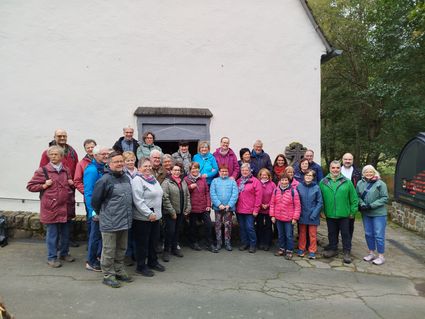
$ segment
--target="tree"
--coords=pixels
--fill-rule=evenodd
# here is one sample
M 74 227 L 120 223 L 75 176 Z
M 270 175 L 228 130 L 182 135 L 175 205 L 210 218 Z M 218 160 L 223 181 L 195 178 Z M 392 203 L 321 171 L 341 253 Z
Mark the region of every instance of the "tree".
M 347 150 L 354 154 L 357 165 L 369 164 L 376 165 L 381 161 L 396 157 L 406 141 L 424 129 L 425 119 L 425 50 L 424 44 L 425 32 L 425 6 L 423 1 L 405 0 L 311 0 L 310 5 L 316 18 L 332 44 L 337 48 L 343 50 L 343 55 L 332 60 L 322 66 L 322 99 L 321 106 L 322 128 L 322 154 L 328 164 L 331 159 L 340 158 Z

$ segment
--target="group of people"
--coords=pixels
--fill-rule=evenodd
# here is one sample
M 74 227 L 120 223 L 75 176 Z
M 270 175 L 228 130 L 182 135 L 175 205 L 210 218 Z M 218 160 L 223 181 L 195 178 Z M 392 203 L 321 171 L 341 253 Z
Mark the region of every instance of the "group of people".
M 162 272 L 165 268 L 158 260 L 159 252 L 163 262 L 169 262 L 172 256 L 183 257 L 179 238 L 183 222 L 188 219 L 190 248 L 197 250 L 206 249 L 216 254 L 222 249 L 233 251 L 231 236 L 233 215 L 237 217 L 241 243 L 239 250 L 255 253 L 258 248 L 267 251 L 272 247 L 273 229 L 277 230 L 278 246 L 275 255 L 291 259 L 294 253 L 301 257 L 317 258 L 317 230 L 322 212 L 327 222 L 329 245 L 325 247 L 324 258 L 337 256 L 339 232 L 342 238 L 344 263 L 351 263 L 350 256 L 355 214 L 359 210 L 362 214 L 368 253 L 363 260 L 379 265 L 384 263 L 387 189 L 375 168 L 370 165 L 365 166 L 361 173 L 353 166 L 353 156 L 349 153 L 343 154 L 342 163 L 333 160 L 330 164 L 330 173 L 324 177 L 321 166 L 314 161 L 314 152 L 308 149 L 301 160 L 291 166 L 283 154 L 278 154 L 273 164 L 261 141 L 255 141 L 253 149 L 243 148 L 239 151 L 240 160 L 230 146 L 230 138 L 222 137 L 219 146 L 212 154 L 208 141 L 199 141 L 197 154 L 190 156 L 188 142 L 180 141 L 178 150 L 172 154 L 163 154 L 161 148 L 155 144 L 155 134 L 145 131 L 141 144 L 133 138 L 134 130 L 127 126 L 112 149 L 99 146 L 92 138 L 83 142 L 86 154 L 80 162 L 76 152 L 68 143 L 65 130 L 56 130 L 49 148 L 43 152 L 39 168 L 26 186 L 29 191 L 40 193 L 40 221 L 46 225 L 47 262 L 50 267 L 59 268 L 64 260 L 72 263 L 75 259 L 69 252 L 69 237 L 70 225 L 75 215 L 75 188 L 83 194 L 87 215 L 88 243 L 86 269 L 104 273 L 103 283 L 112 287 L 120 287 L 120 281 L 133 281 L 124 268 L 125 260 L 136 260 L 136 273 L 150 277 L 157 271 Z M 294 225 L 298 225 L 298 249 L 294 252 Z M 200 232 L 201 225 L 205 232 Z

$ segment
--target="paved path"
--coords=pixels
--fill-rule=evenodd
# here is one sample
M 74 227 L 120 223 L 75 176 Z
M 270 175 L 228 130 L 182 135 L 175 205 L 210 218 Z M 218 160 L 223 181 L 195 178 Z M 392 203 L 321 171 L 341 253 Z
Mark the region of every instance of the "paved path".
M 360 223 L 356 229 L 353 253 L 355 258 L 353 265 L 343 266 L 339 259 L 308 261 L 297 257 L 290 261 L 273 256 L 272 252 L 259 251 L 255 254 L 237 251 L 214 254 L 204 251 L 198 253 L 184 248 L 185 258 L 174 258 L 166 265 L 167 271 L 150 278 L 135 276 L 135 281 L 119 289 L 112 289 L 101 284 L 102 274 L 86 271 L 83 267 L 85 246 L 71 250 L 78 259 L 76 263 L 69 263 L 58 269 L 49 269 L 45 263 L 45 244 L 35 241 L 12 241 L 10 245 L 0 249 L 0 292 L 9 308 L 18 318 L 229 318 L 398 318 L 425 318 L 425 266 L 423 259 L 425 252 L 425 239 L 403 229 L 394 226 L 388 227 L 387 263 L 382 266 L 373 266 L 360 260 L 365 250 Z

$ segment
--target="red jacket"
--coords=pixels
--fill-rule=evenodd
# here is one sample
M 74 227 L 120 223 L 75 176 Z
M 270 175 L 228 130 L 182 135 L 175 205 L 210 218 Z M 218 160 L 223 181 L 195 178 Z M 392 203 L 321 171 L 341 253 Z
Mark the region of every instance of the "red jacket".
M 292 221 L 293 219 L 298 220 L 300 216 L 301 209 L 300 200 L 298 192 L 296 188 L 290 187 L 282 191 L 279 186 L 274 190 L 272 196 L 270 203 L 270 209 L 269 213 L 271 217 L 274 217 L 278 220 L 286 222 Z
M 262 186 L 260 181 L 256 177 L 251 177 L 246 183 L 242 192 L 239 192 L 238 203 L 237 201 L 236 212 L 238 213 L 245 214 L 249 214 L 258 213 L 260 209 L 262 200 Z M 239 186 L 241 181 L 241 178 L 236 181 L 239 188 Z
M 76 168 L 78 161 L 78 156 L 76 151 L 69 145 L 67 145 L 68 149 L 68 151 L 66 155 L 62 158 L 62 164 L 69 169 L 69 174 L 70 172 L 71 179 L 73 179 L 75 174 Z M 40 167 L 47 165 L 50 161 L 47 155 L 47 150 L 45 150 L 42 154 L 39 166 Z
M 82 160 L 77 163 L 75 172 L 74 177 L 74 183 L 75 187 L 80 193 L 84 195 L 83 172 L 84 173 L 85 168 L 91 163 L 92 159 L 86 155 Z
M 44 167 L 46 167 L 48 176 L 54 183 L 44 191 L 40 201 L 40 220 L 43 224 L 62 223 L 66 223 L 69 219 L 71 212 L 74 212 L 75 217 L 75 207 L 74 190 L 68 183 L 68 179 L 71 179 L 69 170 L 64 165 L 59 174 L 52 165 L 49 164 Z M 46 178 L 42 168 L 40 167 L 35 171 L 34 175 L 27 185 L 27 189 L 32 192 L 41 192 L 43 189 L 42 185 L 46 182 Z
M 191 182 L 187 175 L 184 179 L 188 186 L 190 194 L 191 204 L 191 213 L 201 213 L 205 212 L 207 207 L 211 207 L 211 201 L 209 192 L 209 188 L 207 183 L 206 178 L 202 177 L 197 179 L 196 183 Z M 192 184 L 196 184 L 198 186 L 193 189 L 191 187 Z
M 271 198 L 273 193 L 276 188 L 276 186 L 272 180 L 269 180 L 269 181 L 263 184 L 264 183 L 261 183 L 262 187 L 262 203 L 260 204 L 265 204 L 270 205 Z M 262 214 L 269 214 L 269 206 L 267 209 L 262 209 L 261 207 L 259 213 Z

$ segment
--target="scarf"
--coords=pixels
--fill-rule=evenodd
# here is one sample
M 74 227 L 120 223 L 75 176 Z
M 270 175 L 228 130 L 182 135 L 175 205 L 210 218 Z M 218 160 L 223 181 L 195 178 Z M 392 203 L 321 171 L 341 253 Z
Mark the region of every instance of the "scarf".
M 57 165 L 54 164 L 50 162 L 50 163 L 55 170 L 56 170 L 59 174 L 62 169 L 63 167 L 63 165 L 64 164 L 60 163 Z
M 181 178 L 179 177 L 174 177 L 172 174 L 171 177 L 177 184 L 180 189 L 181 187 Z
M 243 192 L 243 191 L 245 187 L 245 185 L 252 176 L 252 174 L 248 175 L 247 177 L 243 177 L 243 175 L 240 179 L 240 183 L 238 187 L 239 193 Z
M 279 185 L 279 189 L 281 190 L 281 194 L 282 193 L 286 190 L 290 189 L 291 185 L 292 184 L 289 184 L 285 187 L 282 186 L 280 182 Z
M 157 181 L 153 175 L 139 175 L 143 180 L 150 184 L 154 185 Z
M 283 174 L 285 172 L 286 166 L 287 165 L 281 166 L 282 167 L 275 165 L 277 166 L 274 166 L 273 170 L 276 176 L 280 178 Z
M 202 178 L 201 177 L 201 174 L 198 174 L 198 176 L 193 176 L 192 174 L 188 174 L 190 175 L 187 175 L 188 180 L 192 183 L 196 183 L 198 179 Z
M 262 179 L 260 180 L 263 185 L 267 183 L 268 181 L 269 183 L 269 179 Z
M 221 148 L 220 147 L 219 152 L 222 156 L 226 156 L 229 152 L 230 149 L 227 149 L 227 151 L 225 151 Z

